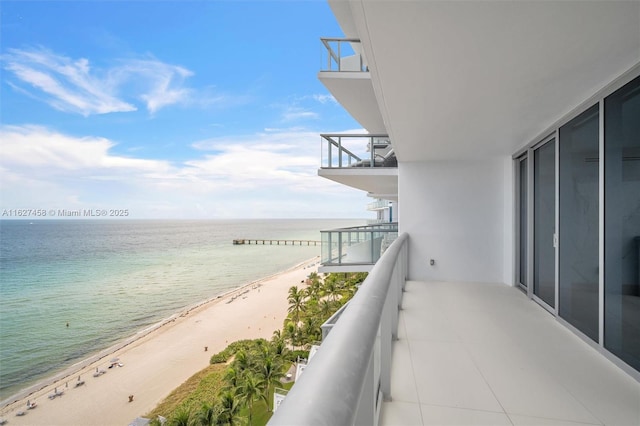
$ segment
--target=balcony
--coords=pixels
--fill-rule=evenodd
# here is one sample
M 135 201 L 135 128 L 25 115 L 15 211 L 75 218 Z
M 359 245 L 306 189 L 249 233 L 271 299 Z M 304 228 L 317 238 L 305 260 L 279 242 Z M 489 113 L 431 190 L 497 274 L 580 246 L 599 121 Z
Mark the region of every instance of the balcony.
M 390 206 L 390 204 L 388 200 L 376 200 L 376 201 L 368 203 L 367 206 L 367 210 L 370 211 L 376 211 L 388 209 Z
M 358 39 L 344 38 L 321 38 L 323 49 L 322 68 L 318 75 L 319 79 L 339 103 L 366 129 L 372 133 L 386 133 L 383 120 L 379 110 L 362 45 Z
M 368 167 L 397 167 L 397 160 L 390 141 L 388 135 L 358 134 L 321 134 L 322 142 L 322 168 L 331 168 Z
M 497 283 L 406 282 L 408 235 L 402 234 L 385 253 L 345 309 L 329 324 L 328 333 L 314 358 L 269 423 L 273 425 L 440 425 L 444 424 L 467 425 L 640 425 L 640 383 L 555 319 L 518 289 Z
M 326 59 L 322 61 L 326 66 L 320 72 L 369 72 L 364 63 L 363 57 L 361 51 L 361 44 L 359 39 L 339 38 L 321 38 L 321 42 L 326 49 Z
M 344 228 L 325 231 L 321 231 L 321 263 L 320 272 L 369 272 L 382 254 L 397 237 L 398 233 L 397 223 L 384 223 L 375 225 Z
M 383 198 L 389 200 L 397 200 L 397 160 L 388 136 L 384 134 L 321 134 L 321 167 L 318 173 L 319 175 L 344 185 L 368 192 L 373 198 Z
M 384 219 L 369 219 L 365 221 L 367 225 L 377 225 L 387 223 L 389 223 L 389 221 Z

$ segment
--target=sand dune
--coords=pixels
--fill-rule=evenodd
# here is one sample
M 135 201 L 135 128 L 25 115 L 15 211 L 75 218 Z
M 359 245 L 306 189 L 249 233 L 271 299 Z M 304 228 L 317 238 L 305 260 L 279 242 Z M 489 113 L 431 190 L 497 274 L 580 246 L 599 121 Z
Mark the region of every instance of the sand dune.
M 287 312 L 287 292 L 291 286 L 298 285 L 312 272 L 317 270 L 317 258 L 282 273 L 251 284 L 201 305 L 175 317 L 142 337 L 131 339 L 119 349 L 103 352 L 89 361 L 56 377 L 57 381 L 24 396 L 0 410 L 0 418 L 7 420 L 9 425 L 115 425 L 122 426 L 153 409 L 161 400 L 193 374 L 207 366 L 211 355 L 223 349 L 232 341 L 259 337 L 270 338 L 274 330 L 280 329 Z M 112 358 L 118 358 L 122 366 L 108 367 Z M 65 393 L 51 400 L 48 396 L 54 393 L 54 388 Z M 36 408 L 27 410 L 27 400 L 38 403 Z M 107 371 L 102 376 L 92 377 L 97 368 Z M 75 386 L 79 375 L 84 385 Z M 15 415 L 21 411 L 25 412 L 23 416 Z M 129 395 L 133 395 L 133 401 L 129 402 Z

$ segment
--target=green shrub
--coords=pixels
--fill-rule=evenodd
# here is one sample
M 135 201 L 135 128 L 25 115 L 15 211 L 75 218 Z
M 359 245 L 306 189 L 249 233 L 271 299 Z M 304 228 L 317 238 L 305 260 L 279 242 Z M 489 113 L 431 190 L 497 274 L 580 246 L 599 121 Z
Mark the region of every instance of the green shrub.
M 263 339 L 246 339 L 233 342 L 227 346 L 224 350 L 218 353 L 213 355 L 210 359 L 210 364 L 216 364 L 226 362 L 241 349 L 248 352 L 267 342 Z
M 289 351 L 286 355 L 286 360 L 290 361 L 291 362 L 296 362 L 298 358 L 298 357 L 306 359 L 308 359 L 309 353 L 309 351 L 301 350 L 292 350 L 294 351 Z

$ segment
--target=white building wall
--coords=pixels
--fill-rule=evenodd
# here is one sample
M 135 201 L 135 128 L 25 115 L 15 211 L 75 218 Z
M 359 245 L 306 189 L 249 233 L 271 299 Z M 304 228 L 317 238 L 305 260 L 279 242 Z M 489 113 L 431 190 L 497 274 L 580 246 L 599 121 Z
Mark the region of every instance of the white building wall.
M 402 215 L 399 225 L 401 232 L 408 232 L 410 236 L 409 278 L 417 280 L 484 282 L 509 282 L 504 276 L 512 274 L 505 265 L 507 257 L 504 248 L 512 249 L 508 230 L 514 227 L 508 224 L 512 215 L 508 201 L 507 189 L 512 179 L 505 170 L 507 161 L 504 157 L 488 160 L 417 162 L 401 163 L 399 169 L 399 202 Z M 431 258 L 436 262 L 430 266 Z

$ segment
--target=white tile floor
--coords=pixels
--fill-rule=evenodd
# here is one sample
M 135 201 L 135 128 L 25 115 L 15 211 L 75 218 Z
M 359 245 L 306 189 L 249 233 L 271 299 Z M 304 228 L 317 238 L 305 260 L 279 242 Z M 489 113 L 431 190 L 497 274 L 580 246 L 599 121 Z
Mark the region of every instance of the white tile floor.
M 380 424 L 384 426 L 405 425 L 613 425 L 640 426 L 640 383 L 625 373 L 559 323 L 549 314 L 517 289 L 498 284 L 407 282 L 399 324 L 398 340 L 394 342 L 392 368 L 391 401 L 383 404 Z

